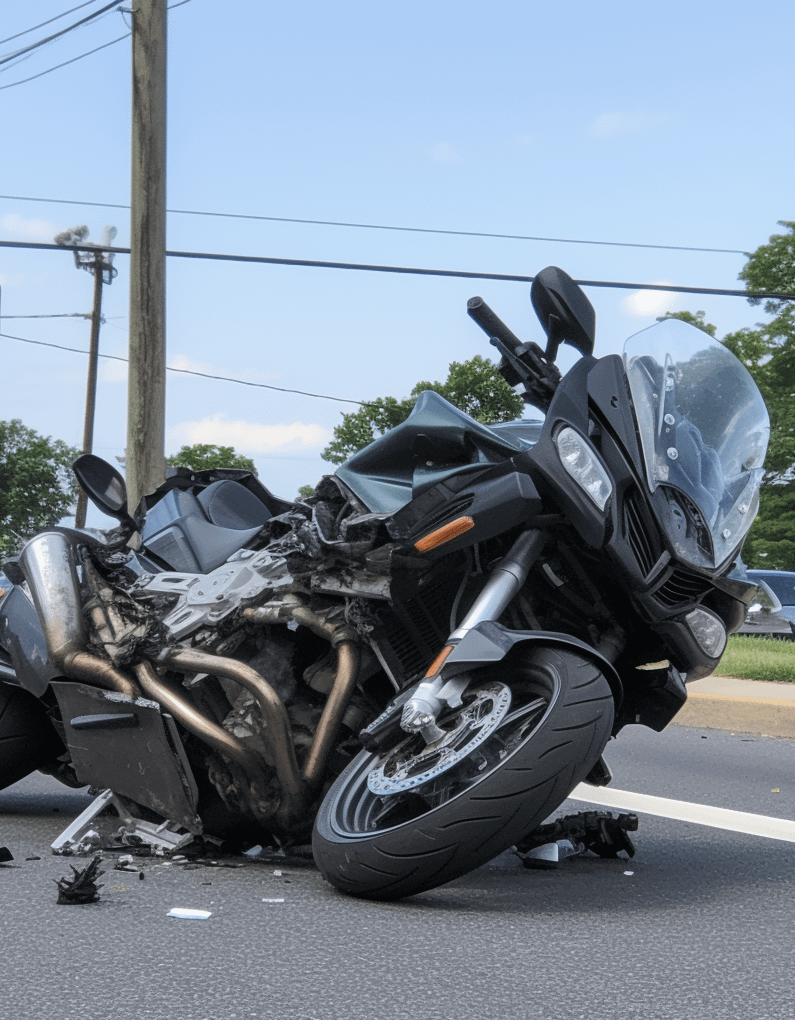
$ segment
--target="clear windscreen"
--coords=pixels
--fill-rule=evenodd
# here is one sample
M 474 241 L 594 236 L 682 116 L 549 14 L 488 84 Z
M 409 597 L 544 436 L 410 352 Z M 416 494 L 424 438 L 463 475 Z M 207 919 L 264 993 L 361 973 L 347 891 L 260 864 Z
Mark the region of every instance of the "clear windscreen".
M 647 480 L 651 491 L 663 484 L 683 492 L 697 507 L 711 533 L 716 566 L 735 549 L 750 527 L 758 505 L 758 494 L 769 433 L 769 419 L 762 396 L 748 371 L 728 349 L 702 331 L 677 319 L 666 319 L 627 339 L 623 356 L 641 438 Z

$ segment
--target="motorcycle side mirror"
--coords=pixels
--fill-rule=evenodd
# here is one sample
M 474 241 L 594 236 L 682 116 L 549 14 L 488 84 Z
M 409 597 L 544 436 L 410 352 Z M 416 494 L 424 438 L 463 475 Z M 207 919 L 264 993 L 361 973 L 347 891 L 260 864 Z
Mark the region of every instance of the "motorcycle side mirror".
M 73 470 L 80 485 L 94 504 L 109 516 L 137 530 L 135 523 L 128 510 L 128 497 L 124 478 L 111 464 L 92 454 L 82 454 L 73 464 Z
M 588 357 L 593 352 L 595 340 L 595 310 L 581 289 L 567 273 L 558 267 L 552 266 L 544 269 L 536 275 L 531 286 L 531 301 L 534 309 L 548 338 L 548 344 L 545 356 L 548 361 L 554 361 L 560 342 L 566 342 Z

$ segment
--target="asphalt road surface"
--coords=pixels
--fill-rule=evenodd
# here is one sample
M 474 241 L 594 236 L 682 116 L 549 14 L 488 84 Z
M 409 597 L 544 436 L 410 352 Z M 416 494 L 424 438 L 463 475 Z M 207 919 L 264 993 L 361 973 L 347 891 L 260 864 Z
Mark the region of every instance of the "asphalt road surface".
M 144 879 L 105 866 L 101 901 L 85 906 L 57 906 L 55 880 L 85 861 L 51 856 L 49 844 L 89 800 L 37 774 L 0 794 L 0 841 L 15 857 L 0 869 L 3 960 L 2 1020 L 147 1020 L 409 1020 L 587 1020 L 635 1017 L 656 1020 L 789 1019 L 795 1012 L 793 949 L 794 843 L 641 814 L 634 860 L 573 857 L 550 871 L 528 870 L 510 853 L 454 883 L 398 903 L 380 904 L 348 899 L 327 886 L 309 862 L 252 861 L 239 868 L 166 866 L 156 859 L 142 862 Z M 615 775 L 614 788 L 785 819 L 795 819 L 795 742 L 673 727 L 660 736 L 632 726 L 609 746 L 607 756 Z M 212 911 L 207 921 L 166 916 L 174 906 Z M 566 812 L 593 806 L 568 801 Z

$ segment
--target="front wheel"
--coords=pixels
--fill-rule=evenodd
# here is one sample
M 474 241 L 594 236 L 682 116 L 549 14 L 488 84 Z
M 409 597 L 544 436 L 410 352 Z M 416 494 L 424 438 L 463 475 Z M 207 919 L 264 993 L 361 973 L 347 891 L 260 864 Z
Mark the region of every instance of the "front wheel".
M 339 890 L 360 897 L 391 900 L 428 890 L 462 875 L 494 858 L 535 828 L 559 806 L 599 759 L 612 730 L 614 711 L 613 697 L 606 679 L 594 663 L 569 649 L 519 646 L 500 664 L 476 670 L 460 711 L 438 721 L 453 734 L 461 733 L 461 714 L 488 701 L 489 693 L 508 684 L 512 694 L 510 707 L 493 723 L 482 741 L 472 739 L 452 767 L 432 766 L 432 749 L 414 735 L 385 755 L 361 752 L 334 783 L 320 807 L 313 835 L 314 859 L 325 878 Z M 407 789 L 382 795 L 385 768 L 405 783 Z

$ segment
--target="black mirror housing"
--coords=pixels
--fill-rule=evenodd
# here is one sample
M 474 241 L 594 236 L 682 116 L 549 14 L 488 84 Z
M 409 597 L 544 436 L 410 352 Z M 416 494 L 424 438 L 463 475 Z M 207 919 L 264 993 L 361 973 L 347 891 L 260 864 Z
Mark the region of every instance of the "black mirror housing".
M 128 511 L 128 497 L 124 478 L 111 464 L 92 454 L 82 454 L 73 464 L 73 470 L 80 485 L 94 504 L 105 513 L 123 523 L 136 527 L 134 522 Z
M 558 267 L 552 266 L 544 269 L 536 275 L 531 286 L 531 301 L 534 309 L 548 338 L 547 359 L 554 360 L 560 342 L 568 343 L 586 356 L 592 355 L 595 341 L 595 310 L 581 289 L 567 273 Z

